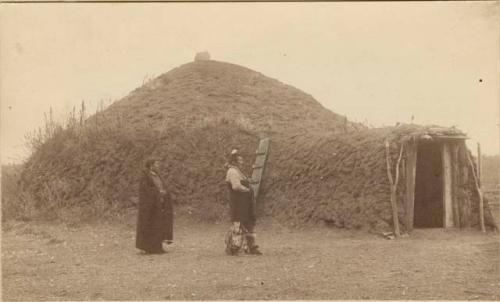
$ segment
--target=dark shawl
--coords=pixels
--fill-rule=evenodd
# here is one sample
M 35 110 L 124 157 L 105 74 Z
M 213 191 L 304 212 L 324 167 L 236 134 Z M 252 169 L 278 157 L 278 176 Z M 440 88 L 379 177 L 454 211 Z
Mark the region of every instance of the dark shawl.
M 145 251 L 154 252 L 161 249 L 163 240 L 173 240 L 173 212 L 171 199 L 169 193 L 162 194 L 154 181 L 153 176 L 149 170 L 142 171 L 139 187 L 139 202 L 137 226 L 136 245 L 137 248 Z M 162 183 L 165 190 L 166 188 L 163 182 Z M 162 182 L 161 177 L 158 177 Z

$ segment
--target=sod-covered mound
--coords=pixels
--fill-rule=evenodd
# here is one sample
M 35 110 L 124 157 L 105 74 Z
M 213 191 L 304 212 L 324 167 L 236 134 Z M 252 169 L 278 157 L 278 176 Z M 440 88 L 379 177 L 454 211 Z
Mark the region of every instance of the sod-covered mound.
M 137 201 L 137 179 L 145 159 L 151 156 L 159 157 L 163 164 L 162 173 L 175 200 L 188 212 L 209 219 L 218 219 L 226 216 L 226 188 L 224 183 L 226 155 L 232 148 L 239 147 L 247 159 L 246 171 L 250 173 L 255 150 L 260 137 L 282 138 L 301 134 L 305 136 L 321 133 L 343 133 L 364 127 L 358 124 L 348 122 L 346 118 L 327 110 L 309 95 L 295 88 L 243 67 L 232 64 L 212 61 L 196 61 L 172 70 L 148 82 L 104 110 L 93 115 L 80 124 L 77 118 L 63 127 L 54 127 L 45 141 L 39 145 L 26 164 L 22 177 L 23 186 L 34 198 L 37 208 L 56 213 L 60 208 L 75 207 L 93 207 L 98 204 L 101 211 L 112 211 L 132 205 Z
M 207 221 L 227 219 L 227 189 L 224 183 L 226 155 L 233 148 L 240 148 L 246 160 L 245 170 L 249 175 L 260 137 L 271 138 L 271 147 L 259 205 L 260 214 L 294 224 L 325 222 L 338 227 L 388 229 L 392 224 L 389 183 L 387 177 L 384 141 L 391 141 L 391 157 L 395 163 L 398 153 L 398 146 L 403 138 L 412 133 L 424 133 L 426 128 L 414 125 L 380 129 L 368 129 L 326 109 L 309 95 L 295 88 L 243 67 L 232 64 L 203 60 L 187 64 L 166 73 L 138 88 L 125 97 L 81 123 L 75 122 L 53 129 L 44 143 L 39 145 L 26 164 L 22 176 L 23 188 L 35 199 L 37 208 L 56 213 L 61 209 L 78 207 L 96 209 L 90 213 L 111 212 L 137 204 L 138 179 L 145 159 L 152 156 L 159 158 L 162 163 L 162 172 L 169 190 L 177 204 L 177 215 L 191 215 Z M 398 201 L 403 200 L 404 187 L 400 180 Z
M 39 150 L 32 157 L 25 166 L 22 177 L 24 188 L 29 190 L 37 202 L 37 208 L 53 212 L 66 207 L 98 207 L 104 211 L 112 211 L 131 206 L 137 202 L 138 182 L 145 158 L 154 157 L 162 161 L 162 172 L 170 192 L 177 204 L 189 206 L 186 210 L 193 214 L 199 214 L 200 218 L 219 219 L 224 213 L 226 189 L 222 182 L 225 176 L 225 152 L 228 146 L 252 146 L 258 143 L 258 137 L 231 122 L 220 122 L 200 128 L 188 129 L 173 128 L 163 133 L 142 129 L 133 131 L 123 128 L 110 129 L 106 131 L 86 132 L 82 135 L 67 130 L 59 133 L 53 137 Z
M 265 204 L 265 213 L 297 225 L 307 222 L 315 223 L 323 221 L 330 225 L 345 228 L 362 228 L 381 231 L 388 231 L 392 229 L 393 222 L 390 198 L 390 185 L 387 169 L 386 150 L 385 143 L 389 141 L 389 152 L 391 171 L 394 180 L 401 145 L 407 141 L 431 134 L 454 135 L 464 135 L 459 130 L 434 126 L 400 125 L 401 126 L 362 130 L 345 134 L 299 136 L 289 137 L 274 143 L 269 162 L 262 198 Z M 459 213 L 468 219 L 461 222 L 460 227 L 478 226 L 479 220 L 479 198 L 471 175 L 462 189 L 468 200 L 468 213 Z M 406 178 L 404 162 L 399 167 L 399 179 L 397 191 L 398 219 L 405 230 L 405 210 Z M 494 226 L 487 200 L 484 200 L 485 218 L 488 225 Z M 472 175 L 472 171 L 468 162 L 462 161 L 458 163 Z M 402 161 L 405 161 L 405 152 L 402 152 Z
M 347 122 L 346 118 L 326 109 L 311 96 L 295 88 L 238 65 L 214 61 L 196 61 L 176 68 L 152 80 L 133 91 L 123 99 L 111 105 L 108 109 L 93 117 L 89 123 L 106 124 L 112 121 L 121 122 L 123 126 L 134 128 L 146 127 L 161 131 L 177 126 L 188 127 L 196 127 L 220 119 L 235 121 L 251 132 L 262 134 L 309 134 L 317 132 L 327 132 L 340 133 L 364 127 L 354 123 Z

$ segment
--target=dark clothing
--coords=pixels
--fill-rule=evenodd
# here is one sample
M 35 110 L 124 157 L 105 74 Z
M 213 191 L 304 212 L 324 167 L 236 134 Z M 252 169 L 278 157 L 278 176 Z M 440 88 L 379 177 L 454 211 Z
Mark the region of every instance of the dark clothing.
M 248 192 L 244 192 L 233 190 L 230 183 L 228 183 L 230 213 L 231 222 L 241 222 L 241 224 L 248 226 L 255 225 L 255 216 L 253 195 L 253 191 Z M 248 187 L 248 182 L 242 181 L 242 185 Z
M 250 188 L 249 192 L 234 190 L 231 182 L 227 182 L 229 195 L 229 203 L 231 222 L 240 222 L 240 229 L 245 239 L 246 243 L 245 251 L 254 254 L 262 254 L 258 251 L 258 247 L 255 243 L 255 235 L 254 231 L 256 220 L 255 210 L 254 193 L 249 184 L 248 179 L 241 179 L 240 182 L 245 187 Z M 241 247 L 239 244 L 232 244 L 231 235 L 231 230 L 226 239 L 226 252 L 230 255 L 236 255 Z
M 162 240 L 173 240 L 173 208 L 171 199 L 169 193 L 164 191 L 164 185 L 159 175 L 153 173 L 148 170 L 143 172 L 140 182 L 139 189 L 139 204 L 137 225 L 136 244 L 136 248 L 152 253 L 162 251 Z

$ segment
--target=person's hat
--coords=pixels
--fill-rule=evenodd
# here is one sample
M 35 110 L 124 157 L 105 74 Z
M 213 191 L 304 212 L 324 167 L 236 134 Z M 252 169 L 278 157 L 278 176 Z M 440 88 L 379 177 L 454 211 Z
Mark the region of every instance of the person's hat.
M 238 156 L 240 156 L 239 153 L 238 149 L 233 149 L 230 154 L 229 157 L 229 163 L 231 164 L 235 164 L 237 161 Z

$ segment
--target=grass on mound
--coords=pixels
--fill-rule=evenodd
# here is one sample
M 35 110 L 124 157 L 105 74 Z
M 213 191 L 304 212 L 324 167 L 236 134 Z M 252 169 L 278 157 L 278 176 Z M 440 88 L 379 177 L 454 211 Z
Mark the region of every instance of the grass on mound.
M 139 179 L 145 159 L 152 156 L 161 160 L 161 173 L 181 215 L 185 215 L 204 221 L 219 221 L 224 219 L 227 209 L 227 189 L 224 183 L 226 154 L 234 147 L 257 146 L 258 138 L 251 130 L 251 126 L 236 119 L 204 119 L 197 123 L 161 130 L 129 127 L 123 122 L 100 124 L 84 122 L 83 118 L 70 115 L 66 122 L 57 124 L 49 118 L 44 128 L 26 137 L 32 149 L 32 156 L 22 166 L 4 169 L 2 187 L 4 193 L 2 211 L 4 219 L 37 219 L 85 222 L 101 219 L 111 219 L 136 206 Z M 254 150 L 243 150 L 245 156 L 250 159 Z M 250 170 L 251 161 L 247 161 L 245 169 Z

